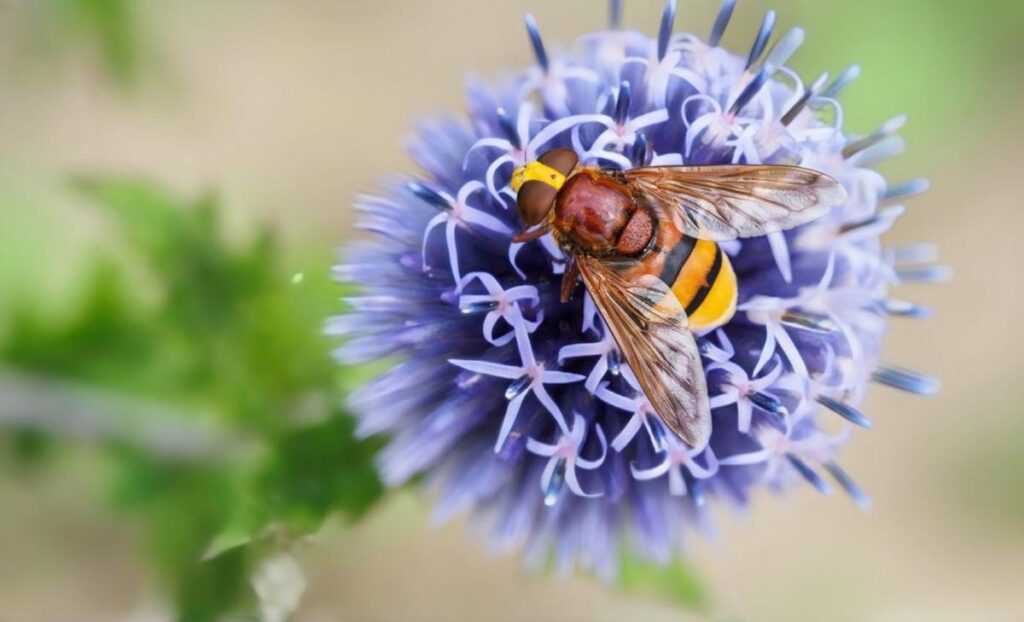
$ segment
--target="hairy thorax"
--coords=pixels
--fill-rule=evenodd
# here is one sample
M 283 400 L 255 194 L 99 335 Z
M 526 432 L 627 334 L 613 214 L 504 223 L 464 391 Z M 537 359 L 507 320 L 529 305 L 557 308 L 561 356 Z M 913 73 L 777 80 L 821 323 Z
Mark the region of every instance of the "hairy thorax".
M 624 255 L 635 255 L 646 249 L 653 234 L 654 225 L 649 213 L 637 205 L 627 188 L 613 176 L 604 174 L 594 169 L 583 169 L 569 178 L 557 194 L 552 225 L 562 236 L 582 250 L 597 255 L 617 254 Z

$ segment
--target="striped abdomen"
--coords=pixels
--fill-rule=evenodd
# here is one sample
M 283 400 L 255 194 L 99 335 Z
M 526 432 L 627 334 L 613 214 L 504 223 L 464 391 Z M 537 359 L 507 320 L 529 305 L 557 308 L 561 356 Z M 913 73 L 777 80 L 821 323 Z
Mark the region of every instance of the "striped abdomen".
M 735 312 L 737 289 L 735 274 L 727 257 L 714 242 L 687 236 L 669 222 L 658 223 L 654 212 L 634 195 L 621 180 L 595 169 L 583 168 L 568 177 L 559 187 L 551 220 L 552 230 L 579 252 L 600 256 L 637 258 L 641 260 L 634 275 L 651 274 L 659 276 L 670 288 L 685 309 L 690 329 L 707 329 L 727 323 Z M 569 286 L 576 284 L 574 276 Z
M 713 328 L 724 324 L 730 320 L 735 312 L 738 291 L 736 277 L 729 259 L 715 242 L 683 235 L 671 248 L 656 248 L 662 257 L 660 277 L 671 289 L 685 310 L 690 328 L 696 330 Z

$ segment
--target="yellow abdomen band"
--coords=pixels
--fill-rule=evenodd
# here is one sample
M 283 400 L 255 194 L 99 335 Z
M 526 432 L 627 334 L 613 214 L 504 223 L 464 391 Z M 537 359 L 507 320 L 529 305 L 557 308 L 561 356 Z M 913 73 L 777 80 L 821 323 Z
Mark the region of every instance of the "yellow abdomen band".
M 728 322 L 735 313 L 738 291 L 735 273 L 728 258 L 714 242 L 707 240 L 697 240 L 691 253 L 682 267 L 671 289 L 685 309 L 690 330 L 704 330 L 720 326 Z

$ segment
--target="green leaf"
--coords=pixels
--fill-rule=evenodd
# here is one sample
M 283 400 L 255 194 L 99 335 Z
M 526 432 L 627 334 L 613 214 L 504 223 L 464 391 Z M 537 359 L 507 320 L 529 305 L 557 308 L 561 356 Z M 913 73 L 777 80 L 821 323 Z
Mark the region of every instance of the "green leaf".
M 37 430 L 17 430 L 7 438 L 0 437 L 0 454 L 9 453 L 15 469 L 22 473 L 30 472 L 44 462 L 56 448 L 50 437 Z
M 323 422 L 290 432 L 282 437 L 257 484 L 261 497 L 272 515 L 282 518 L 298 533 L 307 533 L 316 529 L 329 512 L 338 512 L 350 520 L 360 518 L 382 494 L 383 489 L 372 460 L 379 444 L 375 441 L 360 441 L 354 438 L 354 421 L 343 412 L 337 412 Z
M 8 313 L 14 322 L 0 348 L 4 364 L 33 371 L 32 375 L 90 383 L 102 395 L 136 394 L 138 403 L 168 403 L 164 419 L 192 417 L 197 425 L 179 427 L 207 435 L 200 413 L 212 414 L 218 437 L 215 451 L 183 452 L 162 459 L 159 440 L 147 447 L 147 434 L 119 434 L 120 426 L 146 428 L 141 412 L 122 410 L 113 430 L 97 444 L 110 457 L 113 507 L 135 517 L 147 541 L 153 561 L 182 620 L 209 620 L 253 606 L 247 580 L 253 564 L 271 536 L 287 541 L 313 532 L 334 513 L 350 521 L 361 517 L 384 492 L 372 461 L 380 442 L 356 439 L 353 420 L 338 407 L 345 375 L 332 361 L 320 327 L 336 301 L 325 269 L 307 272 L 306 278 L 293 280 L 272 234 L 266 229 L 247 239 L 230 239 L 224 234 L 214 194 L 190 201 L 140 179 L 108 177 L 77 180 L 77 186 L 109 215 L 126 243 L 119 261 L 97 260 L 72 311 L 59 315 L 43 313 L 31 303 L 20 302 Z M 326 248 L 316 265 L 328 265 Z
M 147 543 L 162 577 L 172 588 L 178 619 L 199 622 L 218 619 L 221 614 L 246 608 L 251 605 L 252 595 L 247 586 L 249 552 L 243 547 L 236 547 L 204 563 L 202 557 L 211 537 L 230 515 L 240 498 L 239 483 L 229 468 L 210 465 L 186 465 L 158 460 L 135 448 L 121 446 L 111 453 L 113 475 L 112 497 L 118 507 L 138 517 L 144 523 Z
M 122 85 L 130 86 L 138 81 L 146 54 L 146 39 L 141 30 L 140 10 L 142 3 L 138 0 L 37 0 L 44 11 L 43 15 L 53 20 L 64 31 L 53 36 L 71 35 L 97 48 L 105 68 L 112 78 Z
M 70 317 L 62 318 L 44 313 L 33 305 L 24 303 L 11 311 L 7 340 L 0 345 L 0 357 L 9 365 L 57 376 L 115 381 L 127 375 L 131 377 L 146 358 L 154 332 L 140 314 L 136 304 L 131 301 L 119 271 L 113 263 L 102 260 L 92 268 L 83 292 L 71 306 L 76 310 Z
M 241 611 L 251 611 L 254 607 L 254 597 L 248 584 L 251 562 L 247 551 L 241 548 L 235 548 L 213 559 L 195 564 L 187 569 L 180 575 L 175 596 L 175 608 L 179 622 L 212 622 L 224 619 L 224 614 Z
M 622 560 L 621 573 L 621 585 L 625 591 L 657 595 L 687 608 L 704 612 L 708 606 L 706 591 L 697 576 L 689 566 L 677 560 L 666 566 L 659 565 L 631 556 L 627 556 Z
M 264 521 L 256 519 L 255 515 L 247 513 L 241 513 L 236 515 L 221 532 L 216 535 L 202 554 L 201 561 L 207 562 L 229 551 L 251 544 L 257 537 L 264 524 Z

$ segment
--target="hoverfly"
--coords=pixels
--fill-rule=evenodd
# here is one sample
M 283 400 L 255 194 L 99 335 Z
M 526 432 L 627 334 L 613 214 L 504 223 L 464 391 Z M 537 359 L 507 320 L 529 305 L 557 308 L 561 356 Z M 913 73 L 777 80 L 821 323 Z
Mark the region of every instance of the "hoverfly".
M 658 417 L 683 440 L 695 447 L 703 446 L 711 434 L 711 416 L 700 353 L 691 330 L 706 330 L 726 324 L 735 313 L 738 291 L 736 277 L 729 260 L 716 243 L 737 238 L 761 236 L 809 223 L 846 199 L 840 183 L 820 172 L 795 166 L 752 165 L 668 166 L 612 171 L 578 165 L 578 157 L 572 149 L 558 148 L 515 170 L 510 185 L 517 194 L 517 208 L 527 228 L 514 239 L 521 242 L 550 234 L 569 258 L 561 286 L 561 300 L 566 303 L 580 278 Z

